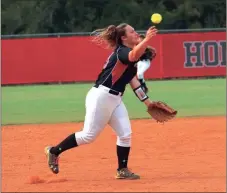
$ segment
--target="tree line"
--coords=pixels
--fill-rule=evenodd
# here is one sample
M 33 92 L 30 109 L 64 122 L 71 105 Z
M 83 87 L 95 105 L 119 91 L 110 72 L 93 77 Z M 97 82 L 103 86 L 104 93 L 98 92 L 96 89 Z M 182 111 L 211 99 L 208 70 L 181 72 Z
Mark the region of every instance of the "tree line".
M 57 33 L 78 32 L 90 32 L 98 28 L 102 28 L 111 24 L 116 25 L 123 22 L 129 23 L 131 25 L 137 30 L 145 30 L 151 25 L 150 16 L 154 13 L 160 13 L 163 17 L 162 23 L 158 25 L 158 29 L 187 29 L 210 28 L 221 28 L 226 27 L 226 0 L 1 0 L 2 22 L 2 35 L 17 34 Z

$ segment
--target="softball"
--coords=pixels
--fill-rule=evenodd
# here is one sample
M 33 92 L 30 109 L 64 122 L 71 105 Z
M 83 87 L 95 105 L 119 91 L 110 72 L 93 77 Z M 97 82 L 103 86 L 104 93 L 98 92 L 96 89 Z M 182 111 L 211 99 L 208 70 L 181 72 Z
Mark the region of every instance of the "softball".
M 154 13 L 151 17 L 151 21 L 155 24 L 159 24 L 162 20 L 162 16 L 158 13 Z

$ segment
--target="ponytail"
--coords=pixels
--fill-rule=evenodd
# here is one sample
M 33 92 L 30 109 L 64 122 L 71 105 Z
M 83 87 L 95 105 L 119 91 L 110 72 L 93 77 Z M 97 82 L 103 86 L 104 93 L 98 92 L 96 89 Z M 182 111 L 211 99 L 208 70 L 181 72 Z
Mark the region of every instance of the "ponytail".
M 125 35 L 125 27 L 129 24 L 121 24 L 117 26 L 113 25 L 109 25 L 108 27 L 102 29 L 98 29 L 93 32 L 94 34 L 94 36 L 93 41 L 99 45 L 106 44 L 110 48 L 114 48 L 120 44 L 122 43 L 121 38 L 121 37 Z

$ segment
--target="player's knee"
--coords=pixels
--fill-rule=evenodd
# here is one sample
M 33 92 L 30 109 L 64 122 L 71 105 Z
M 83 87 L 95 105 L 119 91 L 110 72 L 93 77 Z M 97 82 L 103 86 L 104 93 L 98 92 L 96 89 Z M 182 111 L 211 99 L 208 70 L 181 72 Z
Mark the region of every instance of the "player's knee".
M 96 136 L 94 135 L 85 134 L 83 138 L 84 142 L 87 144 L 94 142 L 96 138 Z
M 78 144 L 78 145 L 89 144 L 95 141 L 96 137 L 97 136 L 91 133 L 79 132 L 77 133 L 76 134 L 76 140 Z
M 118 136 L 117 139 L 117 145 L 119 146 L 126 147 L 130 147 L 131 145 L 131 133 L 123 136 Z

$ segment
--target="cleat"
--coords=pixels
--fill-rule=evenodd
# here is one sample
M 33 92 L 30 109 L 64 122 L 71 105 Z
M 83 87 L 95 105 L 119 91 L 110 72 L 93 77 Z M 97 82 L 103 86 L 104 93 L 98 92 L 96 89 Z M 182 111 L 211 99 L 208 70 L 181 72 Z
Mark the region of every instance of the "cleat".
M 117 171 L 115 178 L 118 179 L 127 179 L 131 180 L 140 179 L 140 176 L 131 172 L 128 168 L 122 168 L 121 170 Z
M 58 157 L 58 156 L 55 155 L 50 153 L 50 149 L 53 148 L 49 146 L 47 147 L 46 147 L 44 151 L 47 157 L 48 163 L 48 165 L 51 171 L 55 174 L 59 173 Z

